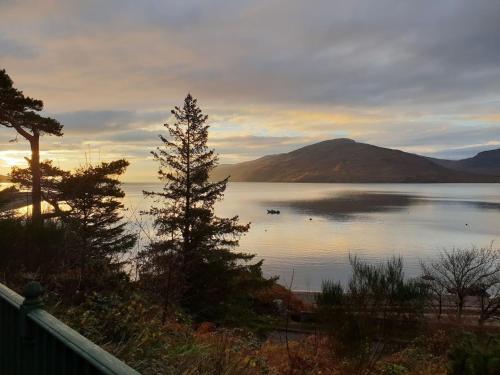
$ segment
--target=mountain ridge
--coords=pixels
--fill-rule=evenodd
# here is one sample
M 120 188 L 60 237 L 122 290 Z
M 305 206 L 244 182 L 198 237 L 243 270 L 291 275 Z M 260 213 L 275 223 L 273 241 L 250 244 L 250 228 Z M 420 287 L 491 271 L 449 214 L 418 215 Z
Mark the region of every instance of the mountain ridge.
M 500 177 L 450 168 L 440 164 L 430 158 L 406 152 L 358 142 L 347 138 L 340 138 L 323 141 L 294 150 L 287 153 L 269 155 L 250 161 L 234 164 L 225 164 L 218 166 L 212 175 L 212 179 L 221 179 L 230 175 L 230 181 L 261 182 L 313 182 L 376 183 L 422 182 L 500 182 Z
M 467 171 L 474 173 L 489 174 L 497 176 L 500 176 L 500 148 L 498 149 L 488 150 L 477 153 L 474 157 L 457 160 L 450 160 L 444 159 L 428 158 L 438 164 L 451 169 Z

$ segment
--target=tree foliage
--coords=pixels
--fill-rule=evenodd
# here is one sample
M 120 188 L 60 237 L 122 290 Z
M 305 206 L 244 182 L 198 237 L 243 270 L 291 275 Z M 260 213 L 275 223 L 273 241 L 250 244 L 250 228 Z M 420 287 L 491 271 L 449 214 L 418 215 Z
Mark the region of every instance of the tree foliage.
M 61 189 L 61 182 L 70 176 L 70 172 L 62 170 L 61 168 L 54 166 L 51 160 L 40 161 L 40 184 L 41 196 L 43 200 L 50 204 L 55 211 L 55 213 L 43 213 L 42 216 L 49 218 L 60 214 L 59 202 L 63 200 Z M 27 159 L 28 164 L 28 168 L 14 167 L 12 168 L 9 176 L 11 181 L 24 189 L 32 189 L 32 179 L 33 171 L 31 159 Z
M 13 82 L 5 70 L 0 70 L 0 124 L 7 127 L 15 129 L 22 136 L 29 139 L 29 134 L 24 132 L 29 132 L 32 134 L 37 133 L 40 135 L 46 134 L 60 136 L 62 135 L 62 125 L 55 120 L 48 117 L 42 117 L 36 113 L 43 110 L 43 101 L 23 95 L 23 92 L 13 87 Z
M 122 256 L 135 245 L 137 237 L 126 228 L 127 224 L 123 219 L 123 211 L 124 207 L 121 198 L 125 197 L 117 177 L 123 174 L 130 163 L 123 159 L 96 165 L 87 165 L 70 172 L 56 167 L 49 161 L 41 162 L 42 177 L 41 182 L 43 198 L 52 205 L 53 211 L 45 215 L 55 220 L 64 228 L 66 247 L 64 254 L 68 267 L 74 269 L 78 274 L 81 286 L 99 281 L 111 271 L 120 269 Z M 31 187 L 31 168 L 15 168 L 11 171 L 11 180 L 23 187 Z
M 221 309 L 227 308 L 230 300 L 248 296 L 249 291 L 260 286 L 263 280 L 261 273 L 261 262 L 251 264 L 247 263 L 253 259 L 253 255 L 233 251 L 238 244 L 240 236 L 248 231 L 249 224 L 239 224 L 238 217 L 222 218 L 215 215 L 214 204 L 222 198 L 229 178 L 215 182 L 209 181 L 209 174 L 218 162 L 217 154 L 207 146 L 208 132 L 207 116 L 203 114 L 196 101 L 191 95 L 187 95 L 182 108 L 176 107 L 171 112 L 174 119 L 173 124 L 165 124 L 168 136 L 159 135 L 163 145 L 151 153 L 159 165 L 159 177 L 165 184 L 161 192 L 145 192 L 146 196 L 156 197 L 156 204 L 147 212 L 154 217 L 154 224 L 158 237 L 142 255 L 142 273 L 145 278 L 154 276 L 160 280 L 160 290 L 167 302 L 170 297 L 169 293 L 172 289 L 172 269 L 176 270 L 177 289 L 182 304 L 191 311 L 202 316 L 209 316 Z
M 448 374 L 453 375 L 495 375 L 500 373 L 500 338 L 491 336 L 482 339 L 475 335 L 470 333 L 464 333 L 451 347 L 448 356 L 449 361 L 448 366 Z
M 56 120 L 49 117 L 44 117 L 37 113 L 43 110 L 43 102 L 24 95 L 22 91 L 14 88 L 12 79 L 8 75 L 5 70 L 0 70 L 0 126 L 14 129 L 17 133 L 29 142 L 32 154 L 30 163 L 31 167 L 33 215 L 33 221 L 38 224 L 42 223 L 41 208 L 41 188 L 40 181 L 41 177 L 40 162 L 40 151 L 39 138 L 43 135 L 48 135 L 63 136 L 62 132 L 63 126 Z
M 325 281 L 322 286 L 322 291 L 317 300 L 320 317 L 339 353 L 343 353 L 352 356 L 358 356 L 358 361 L 352 362 L 354 366 L 352 372 L 362 374 L 369 373 L 376 362 L 385 351 L 389 340 L 398 334 L 402 328 L 407 331 L 418 323 L 423 315 L 423 309 L 427 294 L 426 289 L 415 280 L 405 279 L 402 259 L 395 257 L 381 264 L 375 265 L 366 263 L 355 257 L 350 257 L 350 262 L 352 269 L 352 275 L 346 287 L 337 282 Z
M 61 180 L 59 187 L 62 199 L 67 208 L 62 215 L 62 220 L 68 226 L 78 258 L 78 262 L 83 276 L 87 275 L 86 269 L 91 268 L 98 269 L 104 264 L 105 266 L 110 264 L 119 265 L 121 256 L 133 247 L 136 242 L 136 235 L 128 232 L 122 213 L 124 207 L 121 199 L 125 195 L 120 186 L 120 182 L 115 176 L 121 176 L 129 164 L 126 160 L 121 159 L 107 163 L 102 163 L 95 166 L 91 165 L 79 168 Z

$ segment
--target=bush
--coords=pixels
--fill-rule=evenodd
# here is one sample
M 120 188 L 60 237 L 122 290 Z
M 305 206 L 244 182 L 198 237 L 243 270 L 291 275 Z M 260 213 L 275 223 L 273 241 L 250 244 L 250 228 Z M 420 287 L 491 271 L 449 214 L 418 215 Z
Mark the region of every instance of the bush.
M 62 244 L 64 240 L 64 233 L 60 226 L 48 220 L 43 228 L 36 228 L 30 222 L 14 216 L 8 216 L 10 217 L 0 218 L 0 272 L 2 280 L 7 283 L 13 288 L 17 289 L 24 286 L 25 278 L 36 278 L 42 282 L 46 287 L 50 285 L 54 275 L 58 273 L 65 265 L 61 263 L 64 258 L 62 251 Z
M 371 361 L 386 351 L 389 339 L 402 333 L 410 334 L 421 318 L 426 295 L 426 291 L 416 281 L 405 279 L 403 271 L 403 263 L 401 258 L 393 258 L 380 265 L 371 265 L 361 261 L 354 257 L 350 259 L 353 273 L 346 290 L 340 284 L 330 281 L 324 282 L 322 286 L 322 293 L 317 297 L 317 302 L 321 319 L 336 347 L 337 353 L 343 352 L 351 357 L 359 357 L 361 362 Z
M 161 320 L 162 309 L 152 304 L 137 293 L 127 297 L 112 295 L 94 294 L 87 296 L 86 302 L 74 307 L 53 304 L 52 313 L 95 343 L 127 363 L 143 374 L 213 374 L 240 375 L 266 373 L 262 368 L 263 364 L 253 355 L 256 348 L 256 341 L 230 330 L 208 331 L 201 328 L 199 332 L 192 329 L 191 319 L 180 311 L 176 311 L 164 325 Z
M 345 300 L 345 294 L 342 286 L 340 283 L 331 281 L 332 280 L 327 280 L 322 282 L 322 289 L 321 293 L 317 296 L 316 300 L 318 307 L 340 307 Z
M 469 333 L 465 333 L 457 342 L 453 344 L 448 355 L 448 373 L 451 375 L 496 375 L 500 374 L 500 339 L 491 336 L 481 339 L 476 335 Z
M 409 372 L 407 368 L 401 365 L 389 363 L 383 366 L 381 371 L 383 375 L 405 375 Z

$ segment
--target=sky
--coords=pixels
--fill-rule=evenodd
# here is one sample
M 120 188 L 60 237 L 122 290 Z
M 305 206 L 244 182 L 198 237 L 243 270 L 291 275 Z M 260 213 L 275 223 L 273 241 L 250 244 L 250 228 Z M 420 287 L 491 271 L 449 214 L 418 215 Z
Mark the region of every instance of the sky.
M 46 114 L 59 120 L 64 126 L 63 138 L 43 137 L 41 158 L 54 160 L 60 167 L 73 168 L 88 162 L 107 161 L 124 157 L 131 162 L 125 181 L 155 181 L 157 168 L 149 153 L 161 143 L 158 138 L 173 106 L 180 105 L 188 92 L 197 98 L 202 110 L 209 116 L 210 144 L 219 154 L 222 164 L 254 159 L 267 154 L 286 152 L 317 141 L 341 137 L 430 156 L 454 159 L 470 157 L 479 151 L 500 148 L 500 0 L 468 0 L 193 0 L 171 1 L 102 0 L 96 1 L 0 0 L 0 63 L 24 94 L 44 100 Z M 28 144 L 10 129 L 0 128 L 0 173 L 6 174 L 12 165 L 22 164 L 29 151 Z

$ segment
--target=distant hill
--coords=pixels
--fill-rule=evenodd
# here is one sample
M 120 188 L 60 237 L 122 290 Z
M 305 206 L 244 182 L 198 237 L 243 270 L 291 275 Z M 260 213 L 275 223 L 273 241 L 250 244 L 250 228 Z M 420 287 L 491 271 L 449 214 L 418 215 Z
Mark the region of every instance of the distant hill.
M 9 182 L 9 178 L 7 176 L 1 175 L 0 176 L 0 183 L 7 182 Z
M 474 156 L 475 157 L 459 160 L 448 160 L 429 158 L 432 161 L 438 164 L 451 169 L 464 171 L 481 174 L 500 176 L 500 149 L 494 149 L 496 150 L 483 151 Z
M 288 153 L 267 156 L 251 161 L 230 165 L 220 165 L 211 176 L 215 179 L 221 179 L 230 175 L 232 181 L 265 182 L 331 182 L 354 183 L 448 182 L 500 182 L 500 178 L 451 169 L 425 157 L 401 151 L 356 142 L 349 139 L 333 139 L 313 144 Z

